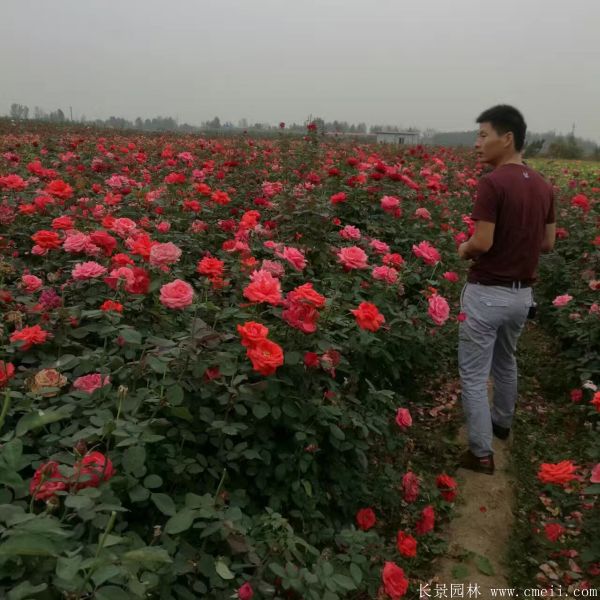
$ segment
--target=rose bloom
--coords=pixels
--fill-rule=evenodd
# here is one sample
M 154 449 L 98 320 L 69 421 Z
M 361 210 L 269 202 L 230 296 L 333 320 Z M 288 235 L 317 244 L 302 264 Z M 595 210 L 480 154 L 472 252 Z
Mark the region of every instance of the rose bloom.
M 39 466 L 34 475 L 29 486 L 29 491 L 35 500 L 46 500 L 54 496 L 57 491 L 63 491 L 67 489 L 67 479 L 60 473 L 58 463 L 54 461 L 49 461 Z
M 275 373 L 277 367 L 283 365 L 284 359 L 284 354 L 282 348 L 274 342 L 263 337 L 255 344 L 247 349 L 247 355 L 250 359 L 254 369 L 263 376 L 267 376 Z
M 332 204 L 342 203 L 346 201 L 347 197 L 346 193 L 342 192 L 340 192 L 330 196 L 330 200 Z
M 391 253 L 384 256 L 382 260 L 385 265 L 392 266 L 396 268 L 400 268 L 405 262 L 403 258 L 400 254 L 396 253 Z
M 224 261 L 218 259 L 210 256 L 204 256 L 197 264 L 196 271 L 200 274 L 210 277 L 219 277 L 223 275 L 224 267 Z
M 283 253 L 279 256 L 287 261 L 294 269 L 298 271 L 302 271 L 305 267 L 307 263 L 306 259 L 303 253 L 299 250 L 295 248 L 291 247 L 284 247 Z
M 576 478 L 575 472 L 578 467 L 569 460 L 565 460 L 555 464 L 549 463 L 542 463 L 538 472 L 537 477 L 542 483 L 549 484 L 556 484 L 563 485 Z
M 151 265 L 156 266 L 170 265 L 178 262 L 183 251 L 177 246 L 171 242 L 166 243 L 158 243 L 152 246 L 150 252 L 149 261 Z
M 456 498 L 457 492 L 457 482 L 450 476 L 442 472 L 436 479 L 436 485 L 440 491 L 443 497 L 446 501 L 451 502 Z
M 4 361 L 0 361 L 0 388 L 5 387 L 10 379 L 14 376 L 15 369 L 13 363 L 5 363 Z
M 422 241 L 417 245 L 413 245 L 412 248 L 413 252 L 417 257 L 422 259 L 427 265 L 433 266 L 438 263 L 441 259 L 441 255 L 430 243 L 426 241 Z
M 371 508 L 364 508 L 357 511 L 356 516 L 356 521 L 358 526 L 361 530 L 366 531 L 373 527 L 376 522 L 376 516 L 374 512 Z
M 600 483 L 600 463 L 598 463 L 592 468 L 590 478 L 590 482 L 593 483 Z M 0 370 L 1 372 L 1 367 Z
M 407 593 L 409 581 L 406 577 L 403 569 L 394 563 L 386 560 L 382 573 L 382 579 L 385 593 L 393 600 L 398 600 Z
M 338 261 L 347 269 L 362 269 L 368 267 L 367 262 L 368 258 L 366 253 L 360 248 L 355 246 L 340 249 L 337 254 L 338 256 Z
M 553 306 L 560 307 L 564 306 L 570 302 L 573 298 L 573 297 L 568 294 L 563 294 L 565 295 L 560 295 L 555 298 L 552 302 Z
M 310 334 L 315 332 L 317 328 L 317 321 L 319 317 L 318 311 L 312 306 L 308 304 L 285 300 L 284 303 L 285 308 L 282 312 L 281 316 L 283 320 L 291 326 L 301 331 L 306 334 Z
M 304 365 L 308 368 L 316 368 L 320 365 L 319 359 L 319 355 L 314 352 L 307 351 L 304 355 Z M 1 380 L 0 385 L 1 387 Z
M 395 284 L 398 278 L 398 271 L 392 267 L 382 265 L 373 268 L 372 272 L 371 272 L 373 279 L 377 280 L 384 281 L 389 284 Z
M 600 391 L 597 391 L 590 402 L 596 409 L 599 413 L 600 411 Z
M 456 272 L 448 271 L 443 274 L 443 278 L 449 281 L 454 283 L 459 281 L 459 277 L 457 273 Z
M 68 232 L 66 237 L 63 242 L 63 249 L 67 252 L 71 253 L 84 252 L 86 248 L 91 242 L 89 236 L 85 234 L 78 231 L 73 231 L 69 233 Z
M 42 388 L 61 388 L 67 384 L 67 378 L 54 369 L 43 369 L 36 374 L 29 382 L 29 390 L 34 393 L 39 393 Z M 57 395 L 58 391 L 50 391 L 42 394 L 42 397 L 53 397 Z
M 138 225 L 132 220 L 128 218 L 123 217 L 115 219 L 110 228 L 117 233 L 120 237 L 125 238 L 129 236 L 134 232 Z
M 267 271 L 263 270 L 253 271 L 251 278 L 251 283 L 247 285 L 243 292 L 243 296 L 252 302 L 263 302 L 274 305 L 278 305 L 282 302 L 281 291 L 281 285 L 280 281 Z
M 405 408 L 398 408 L 395 419 L 397 425 L 403 429 L 409 428 L 412 424 L 412 418 L 409 410 Z
M 583 390 L 579 389 L 575 389 L 570 391 L 570 398 L 573 403 L 577 403 L 581 401 L 583 398 Z
M 376 253 L 381 254 L 388 254 L 390 250 L 389 245 L 382 241 L 377 239 L 372 239 L 369 245 Z
M 69 216 L 61 216 L 54 219 L 53 220 L 51 225 L 53 229 L 57 229 L 58 230 L 62 229 L 67 230 L 74 228 L 74 223 L 73 219 Z
M 416 209 L 415 213 L 415 217 L 424 219 L 425 220 L 431 220 L 431 215 L 429 211 L 425 208 L 424 207 L 420 207 Z
M 420 520 L 416 523 L 415 530 L 418 535 L 423 535 L 434 529 L 435 519 L 435 514 L 433 506 L 429 505 L 422 510 Z
M 79 461 L 74 465 L 74 475 L 73 477 L 76 482 L 76 488 L 80 489 L 88 487 L 98 487 L 104 481 L 108 481 L 115 473 L 111 460 L 100 452 L 93 451 L 88 453 Z
M 91 395 L 96 390 L 110 384 L 110 376 L 103 376 L 99 373 L 93 373 L 79 377 L 73 382 L 73 386 L 76 390 L 85 392 Z
M 260 270 L 264 270 L 272 274 L 274 277 L 281 278 L 285 275 L 285 269 L 283 265 L 277 261 L 272 261 L 264 258 L 261 264 Z
M 397 218 L 401 217 L 402 212 L 400 206 L 400 201 L 397 197 L 391 196 L 384 196 L 380 202 L 381 208 L 387 213 L 392 215 Z
M 105 267 L 94 261 L 87 261 L 89 262 L 79 263 L 73 268 L 72 273 L 73 279 L 80 281 L 99 277 L 105 274 L 107 270 Z
M 343 238 L 349 240 L 358 240 L 361 238 L 361 234 L 360 229 L 352 225 L 347 225 L 339 231 L 339 235 Z
M 116 301 L 111 300 L 107 300 L 100 306 L 100 310 L 107 312 L 114 312 L 123 313 L 123 305 Z
M 310 305 L 315 308 L 322 308 L 325 304 L 326 298 L 313 289 L 313 285 L 310 281 L 297 287 L 288 293 L 286 299 L 292 302 L 304 303 Z
M 160 290 L 160 302 L 168 308 L 175 309 L 183 309 L 192 304 L 194 296 L 193 288 L 190 284 L 180 279 L 177 279 L 172 282 L 163 285 Z
M 260 340 L 264 339 L 268 336 L 269 330 L 266 326 L 256 322 L 251 321 L 245 323 L 242 325 L 237 324 L 237 330 L 242 338 L 242 346 L 249 347 L 256 345 Z
M 403 495 L 405 501 L 411 503 L 417 500 L 419 493 L 419 479 L 412 471 L 408 471 L 403 477 L 402 481 Z
M 399 552 L 402 556 L 407 557 L 415 557 L 417 554 L 417 540 L 412 536 L 402 531 L 398 531 L 397 536 L 396 545 Z
M 239 600 L 250 600 L 254 597 L 254 592 L 249 582 L 246 582 L 239 588 L 237 593 Z
M 385 321 L 384 317 L 378 310 L 377 306 L 369 302 L 361 302 L 357 309 L 353 309 L 350 311 L 354 316 L 359 327 L 373 332 L 377 331 Z
M 443 325 L 449 317 L 450 308 L 445 298 L 436 293 L 431 296 L 428 301 L 428 314 L 437 325 Z
M 23 343 L 19 349 L 23 351 L 26 351 L 34 345 L 38 345 L 44 343 L 49 336 L 48 332 L 44 330 L 38 325 L 36 325 L 29 327 L 25 327 L 12 333 L 9 339 L 12 342 L 17 342 L 22 341 Z
M 547 523 L 544 527 L 544 532 L 547 539 L 552 542 L 556 542 L 562 534 L 566 531 L 564 527 L 557 523 Z
M 43 285 L 43 281 L 39 278 L 33 275 L 26 274 L 22 276 L 21 280 L 24 290 L 29 293 L 32 293 L 36 291 Z
M 45 250 L 59 248 L 61 244 L 61 241 L 59 236 L 56 232 L 47 230 L 40 230 L 31 236 L 31 238 L 35 243 L 36 245 Z
M 73 193 L 73 189 L 70 185 L 63 181 L 59 179 L 51 181 L 44 190 L 46 193 L 58 198 L 63 199 L 68 199 L 72 197 Z

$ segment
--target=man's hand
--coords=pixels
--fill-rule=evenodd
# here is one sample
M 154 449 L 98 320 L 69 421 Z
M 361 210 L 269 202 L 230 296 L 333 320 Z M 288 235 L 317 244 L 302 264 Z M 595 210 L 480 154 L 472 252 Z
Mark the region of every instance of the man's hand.
M 460 244 L 458 248 L 458 254 L 461 259 L 466 260 L 470 258 L 468 254 L 468 241 Z

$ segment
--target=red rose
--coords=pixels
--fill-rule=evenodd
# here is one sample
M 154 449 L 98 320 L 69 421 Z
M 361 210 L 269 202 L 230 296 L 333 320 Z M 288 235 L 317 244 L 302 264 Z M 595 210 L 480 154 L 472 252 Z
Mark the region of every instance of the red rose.
M 356 515 L 356 519 L 358 526 L 361 530 L 366 531 L 373 527 L 376 522 L 376 516 L 374 512 L 371 508 L 363 508 L 358 511 Z
M 417 541 L 414 537 L 409 534 L 407 534 L 402 531 L 398 531 L 397 536 L 397 548 L 401 555 L 405 557 L 415 557 L 417 554 Z
M 409 581 L 405 576 L 403 569 L 392 562 L 387 561 L 384 566 L 382 573 L 382 578 L 385 592 L 393 600 L 397 600 L 407 593 Z

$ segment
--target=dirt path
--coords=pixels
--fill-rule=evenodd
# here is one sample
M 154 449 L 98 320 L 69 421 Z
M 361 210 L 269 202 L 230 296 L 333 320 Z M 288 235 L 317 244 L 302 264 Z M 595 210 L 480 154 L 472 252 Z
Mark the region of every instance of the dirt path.
M 508 567 L 504 561 L 513 522 L 514 480 L 509 471 L 511 436 L 505 441 L 493 438 L 495 473 L 491 476 L 460 468 L 455 472 L 460 491 L 457 501 L 456 514 L 450 523 L 445 536 L 449 543 L 448 553 L 434 563 L 434 578 L 431 585 L 433 598 L 437 585 L 446 584 L 446 597 L 451 597 L 451 584 L 464 584 L 464 597 L 485 600 L 491 597 L 490 588 L 508 588 Z M 468 447 L 466 425 L 460 429 L 457 441 L 464 448 Z M 480 595 L 468 595 L 469 584 L 478 586 Z

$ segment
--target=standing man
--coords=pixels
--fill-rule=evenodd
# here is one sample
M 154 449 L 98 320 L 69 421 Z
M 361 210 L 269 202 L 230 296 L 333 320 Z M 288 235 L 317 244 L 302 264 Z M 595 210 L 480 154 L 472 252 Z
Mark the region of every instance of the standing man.
M 492 166 L 494 171 L 481 177 L 471 217 L 475 222 L 474 235 L 458 247 L 459 258 L 473 260 L 461 298 L 461 309 L 467 318 L 459 326 L 458 359 L 462 390 L 462 403 L 468 430 L 469 447 L 461 459 L 461 467 L 488 474 L 495 472 L 491 434 L 505 440 L 509 435 L 517 398 L 517 365 L 515 357 L 517 342 L 533 303 L 532 285 L 535 280 L 540 253 L 551 252 L 554 246 L 556 229 L 553 192 L 550 184 L 538 173 L 523 163 L 521 156 L 525 140 L 526 124 L 521 113 L 510 105 L 497 105 L 483 112 L 478 118 L 479 130 L 475 148 L 480 162 Z M 489 407 L 487 383 L 491 371 L 494 382 L 493 407 Z

